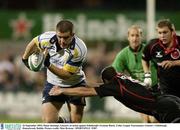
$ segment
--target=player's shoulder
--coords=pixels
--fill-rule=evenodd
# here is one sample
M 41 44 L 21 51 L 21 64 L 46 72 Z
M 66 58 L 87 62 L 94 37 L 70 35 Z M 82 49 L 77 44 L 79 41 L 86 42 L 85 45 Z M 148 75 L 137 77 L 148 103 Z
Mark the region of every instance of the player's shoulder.
M 159 46 L 158 42 L 159 44 L 159 39 L 157 38 L 153 38 L 155 39 L 150 39 L 145 46 L 145 48 L 147 48 L 151 49 L 157 46 Z
M 127 46 L 125 47 L 118 52 L 118 54 L 125 54 L 129 52 L 130 50 L 129 46 Z
M 47 31 L 49 32 L 45 32 L 35 37 L 33 40 L 40 50 L 45 48 L 46 47 L 51 46 L 51 44 L 53 44 L 57 42 L 56 32 L 54 31 Z
M 74 49 L 75 50 L 79 51 L 79 53 L 87 52 L 87 48 L 86 45 L 83 40 L 76 36 L 74 36 L 74 46 L 75 44 Z
M 178 34 L 176 37 L 179 44 L 180 44 L 180 36 Z
M 41 41 L 48 41 L 57 34 L 56 33 L 55 31 L 48 31 L 46 32 L 45 32 L 38 36 L 39 43 Z
M 148 44 L 154 44 L 159 42 L 159 39 L 157 38 L 152 38 L 154 39 L 150 39 L 148 42 Z

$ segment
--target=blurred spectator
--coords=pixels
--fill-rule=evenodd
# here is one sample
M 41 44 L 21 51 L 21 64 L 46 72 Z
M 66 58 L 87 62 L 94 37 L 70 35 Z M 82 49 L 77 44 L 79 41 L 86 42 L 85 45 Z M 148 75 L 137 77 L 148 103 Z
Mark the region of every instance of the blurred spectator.
M 5 53 L 1 55 L 0 66 L 0 90 L 9 91 L 17 91 L 16 73 L 16 71 L 15 66 L 13 62 L 14 62 L 14 58 L 12 54 L 6 53 Z

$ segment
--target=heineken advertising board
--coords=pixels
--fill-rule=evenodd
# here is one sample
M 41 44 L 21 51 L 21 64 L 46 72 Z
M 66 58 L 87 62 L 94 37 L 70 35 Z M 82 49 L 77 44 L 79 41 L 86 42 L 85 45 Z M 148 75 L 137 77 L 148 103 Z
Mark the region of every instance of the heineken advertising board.
M 75 25 L 75 31 L 78 36 L 86 40 L 94 41 L 95 40 L 105 40 L 109 41 L 120 40 L 126 38 L 127 32 L 128 27 L 133 24 L 137 24 L 141 26 L 146 33 L 146 12 L 112 12 L 94 11 L 84 12 L 76 11 L 54 12 L 37 12 L 31 11 L 27 12 L 15 11 L 0 11 L 0 39 L 12 40 L 25 39 L 30 39 L 33 37 L 46 31 L 55 30 L 55 27 L 58 21 L 62 19 L 67 19 L 72 20 Z M 168 13 L 167 15 L 163 14 L 163 15 L 160 14 L 156 15 L 160 18 L 172 18 L 173 23 L 176 20 L 175 24 L 177 29 L 180 24 L 178 21 L 180 21 L 180 15 L 177 13 Z

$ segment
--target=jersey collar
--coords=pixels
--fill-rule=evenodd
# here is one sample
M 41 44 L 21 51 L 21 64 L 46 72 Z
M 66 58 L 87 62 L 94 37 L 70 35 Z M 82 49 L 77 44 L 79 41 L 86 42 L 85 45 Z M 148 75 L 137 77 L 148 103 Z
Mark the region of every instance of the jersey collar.
M 70 44 L 69 49 L 74 50 L 75 46 L 75 37 L 73 37 L 72 42 Z
M 143 46 L 141 43 L 137 50 L 132 49 L 129 45 L 129 49 L 133 52 L 140 52 Z
M 174 51 L 176 48 L 178 44 L 178 41 L 176 35 L 173 35 L 173 46 L 170 48 L 166 48 L 163 44 L 161 40 L 158 41 L 158 43 L 164 50 L 165 54 L 168 54 Z

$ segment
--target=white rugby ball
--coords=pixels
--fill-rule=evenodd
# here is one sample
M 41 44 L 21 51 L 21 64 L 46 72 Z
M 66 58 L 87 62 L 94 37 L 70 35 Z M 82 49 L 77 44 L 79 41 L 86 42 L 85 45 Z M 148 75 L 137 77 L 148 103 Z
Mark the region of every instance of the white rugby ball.
M 30 70 L 37 72 L 38 71 L 42 70 L 43 67 L 44 69 L 44 63 L 45 55 L 44 57 L 43 53 L 33 53 L 33 54 L 29 56 L 28 60 L 28 64 L 30 68 Z

